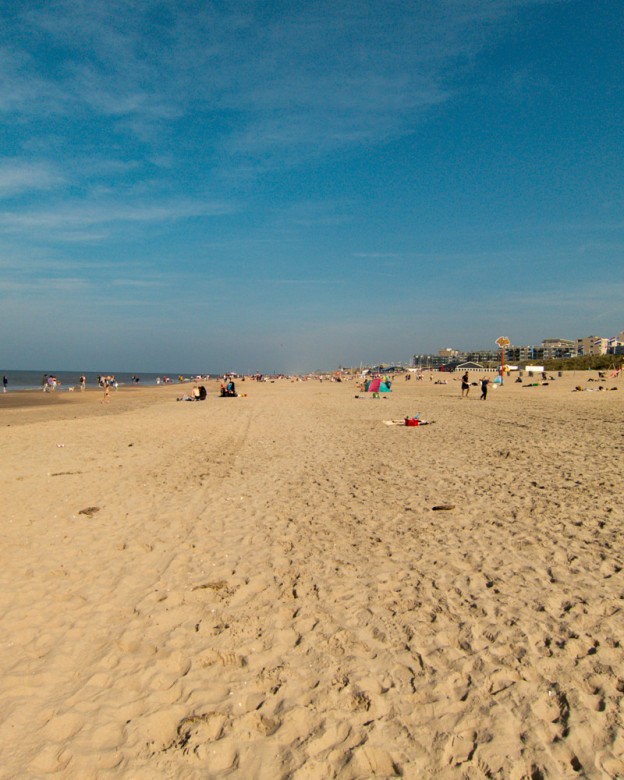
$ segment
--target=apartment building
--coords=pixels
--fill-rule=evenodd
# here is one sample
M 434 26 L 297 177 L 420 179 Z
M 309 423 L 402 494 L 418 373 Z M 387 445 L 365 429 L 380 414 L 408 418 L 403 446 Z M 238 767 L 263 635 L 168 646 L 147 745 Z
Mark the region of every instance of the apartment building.
M 588 356 L 605 355 L 608 353 L 609 343 L 609 339 L 596 336 L 589 336 L 577 339 L 577 354 L 580 356 Z
M 535 363 L 540 364 L 549 359 L 562 359 L 588 355 L 592 356 L 610 354 L 624 354 L 624 330 L 612 338 L 589 336 L 574 340 L 561 338 L 544 338 L 540 345 L 509 345 L 505 350 L 505 363 L 519 365 Z M 422 354 L 413 356 L 413 365 L 430 368 L 451 367 L 465 361 L 470 361 L 485 364 L 500 363 L 500 350 L 482 350 L 462 351 L 447 347 L 439 349 L 437 354 Z
M 519 365 L 528 363 L 541 362 L 544 356 L 544 351 L 542 347 L 529 345 L 523 346 L 519 346 L 509 345 L 506 349 L 506 358 L 508 362 Z
M 577 353 L 577 342 L 574 340 L 558 338 L 547 338 L 542 341 L 543 355 L 543 359 L 556 359 L 576 357 Z

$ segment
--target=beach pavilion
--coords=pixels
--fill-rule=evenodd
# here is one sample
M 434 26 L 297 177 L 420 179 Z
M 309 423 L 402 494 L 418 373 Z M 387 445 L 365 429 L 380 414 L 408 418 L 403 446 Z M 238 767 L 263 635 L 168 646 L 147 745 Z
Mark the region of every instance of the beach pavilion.
M 472 361 L 468 361 L 466 362 L 455 366 L 455 371 L 464 371 L 469 370 L 482 371 L 486 370 L 482 365 L 476 362 Z

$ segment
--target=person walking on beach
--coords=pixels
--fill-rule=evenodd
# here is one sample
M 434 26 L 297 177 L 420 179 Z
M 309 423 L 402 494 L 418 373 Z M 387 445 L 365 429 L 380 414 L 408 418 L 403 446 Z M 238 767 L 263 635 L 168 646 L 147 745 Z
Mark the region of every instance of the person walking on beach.
M 481 393 L 480 400 L 486 400 L 487 396 L 488 386 L 489 382 L 489 378 L 485 377 L 484 377 L 480 380 L 481 388 Z
M 81 392 L 85 390 L 86 386 L 86 377 L 83 373 L 80 377 L 79 381 L 80 387 Z
M 107 378 L 104 383 L 104 394 L 101 403 L 110 403 L 111 398 L 110 393 L 110 384 Z
M 466 371 L 461 379 L 461 397 L 468 397 L 469 392 L 470 388 L 468 371 Z
M 5 393 L 7 392 L 8 380 L 6 376 L 7 375 L 3 375 L 3 392 Z

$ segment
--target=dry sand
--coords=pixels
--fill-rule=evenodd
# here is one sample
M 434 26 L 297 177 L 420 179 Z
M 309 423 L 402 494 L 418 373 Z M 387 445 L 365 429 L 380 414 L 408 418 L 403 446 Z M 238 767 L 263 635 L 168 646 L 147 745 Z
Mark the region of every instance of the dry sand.
M 509 382 L 481 403 L 476 386 L 462 401 L 457 380 L 446 386 L 398 379 L 391 397 L 355 399 L 355 385 L 331 383 L 238 384 L 247 398 L 219 400 L 214 382 L 204 403 L 175 403 L 181 387 L 119 390 L 105 406 L 96 391 L 51 397 L 31 393 L 0 396 L 2 511 L 0 737 L 2 778 L 242 778 L 310 780 L 370 778 L 624 778 L 624 716 L 623 427 L 624 381 L 610 380 L 618 392 L 570 392 L 575 384 L 596 388 L 581 372 L 543 387 L 524 388 Z M 386 427 L 381 421 L 419 413 L 436 424 L 420 428 Z

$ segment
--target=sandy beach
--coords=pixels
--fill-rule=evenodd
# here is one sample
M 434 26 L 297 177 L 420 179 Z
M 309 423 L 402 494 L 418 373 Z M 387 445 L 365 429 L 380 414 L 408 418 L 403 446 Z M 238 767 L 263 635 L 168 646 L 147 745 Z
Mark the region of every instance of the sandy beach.
M 542 387 L 523 387 L 508 380 L 482 403 L 477 386 L 462 400 L 456 377 L 446 385 L 397 379 L 390 396 L 357 398 L 355 383 L 308 382 L 238 383 L 244 398 L 219 399 L 217 382 L 210 382 L 205 403 L 175 402 L 190 386 L 119 389 L 105 405 L 101 393 L 8 393 L 0 398 L 2 511 L 0 733 L 2 778 L 231 778 L 269 780 L 363 780 L 367 778 L 624 778 L 624 508 L 624 379 L 609 379 L 599 393 L 595 373 L 577 371 Z M 412 428 L 383 424 L 416 413 L 435 424 Z M 571 392 L 577 383 L 592 392 Z

